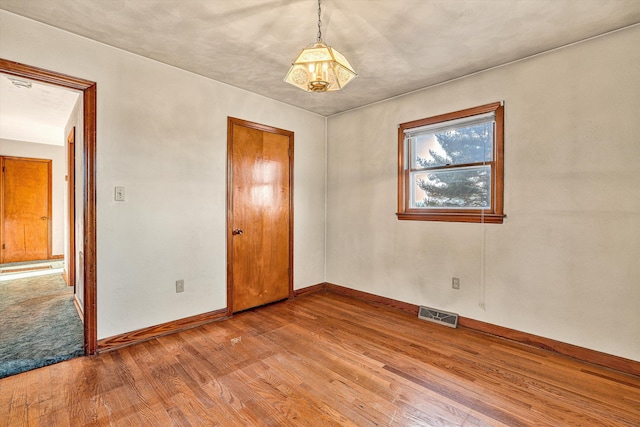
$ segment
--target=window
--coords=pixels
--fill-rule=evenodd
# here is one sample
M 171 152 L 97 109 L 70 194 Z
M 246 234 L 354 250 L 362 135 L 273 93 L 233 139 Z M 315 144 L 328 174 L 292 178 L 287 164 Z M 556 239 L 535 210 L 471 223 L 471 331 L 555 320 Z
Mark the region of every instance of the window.
M 503 107 L 500 102 L 473 108 L 401 124 L 398 133 L 398 219 L 404 220 L 503 223 Z

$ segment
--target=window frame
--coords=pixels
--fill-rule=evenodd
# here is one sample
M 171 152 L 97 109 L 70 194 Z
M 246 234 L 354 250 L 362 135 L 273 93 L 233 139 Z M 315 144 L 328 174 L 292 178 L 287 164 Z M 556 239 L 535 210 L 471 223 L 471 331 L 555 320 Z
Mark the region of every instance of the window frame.
M 476 223 L 502 223 L 505 216 L 503 212 L 504 196 L 504 105 L 500 102 L 488 104 L 400 124 L 398 128 L 398 210 L 396 214 L 399 220 L 440 221 Z M 487 209 L 478 209 L 466 208 L 462 209 L 450 208 L 411 208 L 411 171 L 408 144 L 405 143 L 405 131 L 417 128 L 459 119 L 469 118 L 486 113 L 493 113 L 495 117 L 494 137 L 492 153 L 493 160 L 484 164 L 491 165 L 492 172 L 489 198 L 491 207 Z M 452 165 L 443 167 L 442 170 L 463 168 L 469 165 Z

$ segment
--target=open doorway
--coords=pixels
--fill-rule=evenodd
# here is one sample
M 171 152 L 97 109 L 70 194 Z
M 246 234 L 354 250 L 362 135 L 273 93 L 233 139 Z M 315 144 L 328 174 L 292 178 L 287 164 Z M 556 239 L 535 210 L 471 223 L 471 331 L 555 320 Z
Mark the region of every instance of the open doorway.
M 82 292 L 74 292 L 75 284 L 71 282 L 73 261 L 79 256 L 73 249 L 73 234 L 75 227 L 69 220 L 76 213 L 67 208 L 76 197 L 75 191 L 67 183 L 76 170 L 67 153 L 73 145 L 64 135 L 82 122 L 80 92 L 4 74 L 0 74 L 0 237 L 0 315 L 2 319 L 0 331 L 0 378 L 85 354 L 81 308 Z
M 79 113 L 82 120 L 76 128 L 77 133 L 75 141 L 76 151 L 76 195 L 80 194 L 75 201 L 75 218 L 73 225 L 76 236 L 75 243 L 75 274 L 76 294 L 82 293 L 82 299 L 78 307 L 83 316 L 83 354 L 93 354 L 97 351 L 96 310 L 96 189 L 95 185 L 96 143 L 96 84 L 93 82 L 6 60 L 0 58 L 0 73 L 28 81 L 40 82 L 52 86 L 75 90 L 80 94 L 81 105 Z M 65 245 L 65 251 L 69 250 L 69 241 Z M 72 226 L 71 220 L 67 218 L 69 226 Z

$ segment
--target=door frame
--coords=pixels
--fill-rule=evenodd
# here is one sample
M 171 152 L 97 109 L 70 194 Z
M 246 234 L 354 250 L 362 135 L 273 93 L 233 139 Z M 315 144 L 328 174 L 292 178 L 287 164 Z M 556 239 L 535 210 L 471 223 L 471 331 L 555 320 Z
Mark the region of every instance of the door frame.
M 68 244 L 69 248 L 68 255 L 69 253 L 68 265 L 69 267 L 67 276 L 69 285 L 73 286 L 74 296 L 76 293 L 76 273 L 75 269 L 76 259 L 75 224 L 76 215 L 75 214 L 75 197 L 76 193 L 75 178 L 75 140 L 76 128 L 74 125 L 67 136 L 67 172 L 68 216 L 69 241 Z
M 289 140 L 289 254 L 288 258 L 289 268 L 288 284 L 289 290 L 289 299 L 294 298 L 293 281 L 294 270 L 293 265 L 293 228 L 294 206 L 293 202 L 294 186 L 294 132 L 281 129 L 228 116 L 227 125 L 227 233 L 226 231 L 227 242 L 227 317 L 231 317 L 233 313 L 233 238 L 232 230 L 233 226 L 233 131 L 234 125 L 237 125 L 275 134 L 287 136 Z
M 83 123 L 84 133 L 82 162 L 84 166 L 84 173 L 82 179 L 84 194 L 83 216 L 84 222 L 84 239 L 83 243 L 84 255 L 84 349 L 85 355 L 95 354 L 97 350 L 97 312 L 96 308 L 97 286 L 97 278 L 96 209 L 96 107 L 97 86 L 95 82 L 39 68 L 0 58 L 0 72 L 6 74 L 80 91 L 83 98 Z
M 0 160 L 3 170 L 2 169 L 3 175 L 0 181 L 0 236 L 2 236 L 4 242 L 5 234 L 5 178 L 4 172 L 5 162 L 8 159 L 18 161 L 24 161 L 42 163 L 46 163 L 47 167 L 47 250 L 47 259 L 51 259 L 52 253 L 52 159 L 33 158 L 10 156 L 0 156 Z M 5 263 L 5 254 L 3 250 L 0 256 L 0 263 Z

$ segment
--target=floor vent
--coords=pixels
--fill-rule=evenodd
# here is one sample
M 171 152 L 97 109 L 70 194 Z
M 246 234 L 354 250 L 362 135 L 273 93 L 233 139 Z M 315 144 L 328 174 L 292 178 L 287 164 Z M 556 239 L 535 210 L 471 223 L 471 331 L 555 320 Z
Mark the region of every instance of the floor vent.
M 457 327 L 458 319 L 458 315 L 454 313 L 447 312 L 440 310 L 423 306 L 420 306 L 418 316 L 421 319 L 440 324 L 450 327 L 455 328 Z

